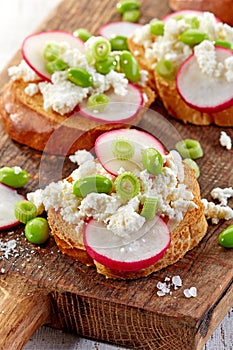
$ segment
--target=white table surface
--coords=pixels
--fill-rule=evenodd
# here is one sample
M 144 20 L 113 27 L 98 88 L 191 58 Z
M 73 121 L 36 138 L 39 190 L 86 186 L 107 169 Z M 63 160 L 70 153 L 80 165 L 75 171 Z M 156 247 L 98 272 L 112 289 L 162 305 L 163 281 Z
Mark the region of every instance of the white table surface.
M 48 14 L 52 8 L 58 4 L 61 0 L 0 0 L 0 69 L 1 71 L 19 47 L 24 37 L 32 32 Z M 65 334 L 61 331 L 56 330 L 43 326 L 35 332 L 35 333 L 24 347 L 24 350 L 123 350 L 123 348 L 84 339 L 74 335 Z M 225 317 L 222 322 L 208 341 L 203 350 L 233 350 L 233 307 Z

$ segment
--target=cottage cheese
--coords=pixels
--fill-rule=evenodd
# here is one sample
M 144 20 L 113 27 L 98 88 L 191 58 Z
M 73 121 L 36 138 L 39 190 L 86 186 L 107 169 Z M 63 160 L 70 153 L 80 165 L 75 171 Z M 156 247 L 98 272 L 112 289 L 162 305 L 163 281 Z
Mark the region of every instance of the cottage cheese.
M 233 197 L 233 189 L 232 187 L 226 188 L 221 189 L 223 188 L 216 187 L 218 188 L 214 188 L 211 192 L 211 195 L 213 199 L 217 199 L 220 203 L 220 205 L 226 206 L 227 204 L 227 200 L 232 197 Z
M 226 147 L 227 150 L 230 150 L 232 146 L 232 142 L 231 138 L 225 131 L 221 131 L 219 141 L 221 145 L 221 146 Z
M 24 90 L 27 95 L 32 96 L 33 96 L 39 92 L 39 89 L 38 84 L 34 83 L 31 83 L 27 85 Z
M 146 24 L 142 28 L 138 28 L 134 33 L 133 41 L 143 46 L 145 50 L 145 57 L 149 60 L 151 65 L 155 68 L 158 61 L 163 59 L 172 61 L 175 67 L 177 67 L 193 52 L 193 50 L 190 46 L 183 43 L 178 39 L 181 33 L 191 28 L 191 25 L 183 19 L 176 20 L 171 18 L 166 20 L 164 28 L 164 35 L 158 36 L 156 38 L 150 34 L 150 25 Z M 197 57 L 199 66 L 203 72 L 208 75 L 217 77 L 222 76 L 226 77 L 227 81 L 232 82 L 233 80 L 233 61 L 232 57 L 225 60 L 224 64 L 217 62 L 214 49 L 214 41 L 219 40 L 227 41 L 233 45 L 233 28 L 226 24 L 216 21 L 215 17 L 212 13 L 204 12 L 203 15 L 198 17 L 199 23 L 199 30 L 207 34 L 208 38 L 209 39 L 194 47 L 194 51 Z
M 24 82 L 37 81 L 39 78 L 36 74 L 28 65 L 23 59 L 18 66 L 13 66 L 8 69 L 8 74 L 11 78 L 11 79 L 15 81 L 18 80 L 23 79 Z
M 124 96 L 127 94 L 128 82 L 124 74 L 112 70 L 107 75 L 100 74 L 96 71 L 94 65 L 89 64 L 85 55 L 76 48 L 71 48 L 69 44 L 64 42 L 60 44 L 62 49 L 61 59 L 71 67 L 79 67 L 88 71 L 92 75 L 93 81 L 93 85 L 89 87 L 83 88 L 74 84 L 67 79 L 65 71 L 58 71 L 51 75 L 51 82 L 44 81 L 37 84 L 39 78 L 31 68 L 27 64 L 23 59 L 18 66 L 9 67 L 8 72 L 13 81 L 23 79 L 23 81 L 31 83 L 25 88 L 25 93 L 31 97 L 39 91 L 43 96 L 44 106 L 45 111 L 49 111 L 50 109 L 62 115 L 72 112 L 79 103 L 80 103 L 90 95 L 103 93 L 112 88 L 115 94 L 120 96 Z M 145 84 L 145 75 L 142 71 L 141 80 L 141 84 Z
M 104 223 L 109 230 L 119 237 L 125 237 L 139 231 L 143 226 L 145 222 L 145 218 L 138 213 L 139 205 L 144 196 L 152 195 L 158 198 L 158 215 L 167 215 L 172 221 L 177 223 L 182 219 L 185 212 L 197 206 L 193 201 L 193 195 L 182 182 L 183 174 L 181 159 L 177 152 L 173 151 L 174 152 L 164 156 L 164 162 L 167 165 L 163 167 L 162 173 L 153 178 L 146 170 L 139 171 L 135 171 L 135 175 L 140 179 L 141 185 L 141 192 L 129 201 L 124 200 L 114 192 L 110 194 L 100 193 L 91 193 L 81 200 L 76 197 L 72 192 L 73 184 L 65 180 L 52 183 L 39 193 L 40 201 L 36 200 L 36 195 L 29 194 L 28 199 L 43 205 L 46 211 L 52 208 L 59 210 L 65 221 L 77 225 L 77 231 L 83 224 L 86 219 L 91 217 Z M 113 176 L 107 173 L 105 169 L 97 162 L 93 158 L 90 152 L 82 150 L 76 152 L 71 159 L 79 164 L 78 168 L 74 170 L 70 176 L 75 181 L 90 174 L 102 174 L 114 180 Z
M 211 219 L 211 220 L 213 224 L 217 224 L 221 219 L 228 220 L 232 219 L 233 217 L 233 209 L 228 206 L 223 206 L 219 204 L 216 204 L 212 202 L 208 202 L 206 199 L 202 199 L 202 202 L 204 206 L 204 212 L 207 219 Z

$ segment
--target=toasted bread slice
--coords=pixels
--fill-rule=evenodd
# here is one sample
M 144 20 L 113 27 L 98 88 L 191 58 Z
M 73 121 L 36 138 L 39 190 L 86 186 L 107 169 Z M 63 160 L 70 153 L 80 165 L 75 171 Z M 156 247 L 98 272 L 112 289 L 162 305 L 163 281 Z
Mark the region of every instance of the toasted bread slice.
M 148 71 L 149 79 L 148 85 L 152 88 L 159 97 L 163 103 L 166 109 L 171 116 L 184 122 L 185 123 L 189 123 L 197 125 L 204 125 L 215 124 L 221 126 L 233 126 L 233 106 L 216 113 L 204 113 L 197 110 L 188 106 L 185 102 L 180 96 L 178 92 L 176 87 L 176 83 L 175 79 L 167 80 L 161 77 L 154 69 L 155 61 L 150 60 L 145 58 L 145 50 L 143 46 L 135 42 L 133 37 L 128 39 L 128 45 L 130 50 L 133 54 L 137 53 L 137 59 L 142 69 L 146 69 Z
M 8 135 L 14 140 L 20 143 L 28 146 L 40 151 L 45 151 L 49 153 L 60 154 L 72 154 L 78 149 L 84 149 L 89 150 L 93 147 L 94 141 L 101 133 L 116 128 L 123 127 L 127 127 L 127 124 L 118 123 L 110 124 L 99 122 L 83 117 L 76 111 L 65 115 L 61 115 L 51 110 L 45 111 L 43 107 L 43 98 L 40 92 L 32 96 L 27 95 L 24 91 L 27 84 L 21 80 L 13 81 L 12 79 L 5 87 L 0 100 L 0 119 Z M 154 92 L 148 87 L 140 87 L 141 91 L 146 94 L 147 98 L 144 107 L 148 108 L 154 100 L 155 96 Z M 132 122 L 136 124 L 140 121 L 142 114 L 139 114 Z
M 154 272 L 159 270 L 169 265 L 173 264 L 183 257 L 188 251 L 196 246 L 205 235 L 207 228 L 207 223 L 205 218 L 203 205 L 201 202 L 199 186 L 194 171 L 184 163 L 185 171 L 185 178 L 184 182 L 189 190 L 191 190 L 194 196 L 194 201 L 199 207 L 186 212 L 182 221 L 172 231 L 171 240 L 171 244 L 162 259 L 161 259 L 153 265 L 135 272 L 131 272 L 119 271 L 108 268 L 101 264 L 91 259 L 86 252 L 83 242 L 83 232 L 81 231 L 77 232 L 74 225 L 64 221 L 59 211 L 55 211 L 54 209 L 49 209 L 48 214 L 48 219 L 52 232 L 52 234 L 61 252 L 87 265 L 94 265 L 99 273 L 104 275 L 108 278 L 127 279 L 133 279 L 147 276 Z

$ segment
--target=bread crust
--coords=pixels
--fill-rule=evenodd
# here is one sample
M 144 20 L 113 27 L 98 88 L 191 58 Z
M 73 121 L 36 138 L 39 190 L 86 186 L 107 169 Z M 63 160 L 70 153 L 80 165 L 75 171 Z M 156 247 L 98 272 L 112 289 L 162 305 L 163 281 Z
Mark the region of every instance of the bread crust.
M 84 149 L 89 150 L 93 147 L 95 139 L 102 133 L 115 128 L 126 127 L 130 125 L 119 123 L 108 124 L 89 119 L 82 116 L 76 110 L 72 113 L 64 115 L 63 116 L 51 110 L 45 111 L 43 107 L 43 98 L 40 92 L 33 96 L 28 95 L 23 91 L 28 84 L 20 80 L 14 81 L 10 80 L 4 88 L 0 101 L 0 118 L 6 132 L 13 140 L 37 150 L 55 154 L 72 154 L 78 149 Z M 155 98 L 154 92 L 148 87 L 144 87 L 140 90 L 146 94 L 148 100 L 145 104 L 145 108 L 149 107 Z M 141 113 L 132 121 L 136 125 L 141 119 Z
M 125 279 L 134 279 L 148 276 L 150 274 L 176 262 L 182 258 L 189 250 L 194 248 L 199 243 L 206 233 L 207 227 L 207 222 L 204 214 L 204 210 L 200 195 L 200 189 L 193 169 L 192 169 L 184 163 L 185 171 L 185 178 L 184 182 L 189 190 L 191 190 L 194 196 L 194 201 L 198 207 L 186 212 L 183 219 L 176 227 L 172 229 L 171 236 L 171 244 L 162 259 L 156 262 L 155 264 L 143 269 L 133 272 L 120 271 L 111 269 L 91 259 L 86 252 L 83 242 L 83 231 L 76 232 L 75 225 L 64 222 L 59 210 L 49 209 L 48 214 L 48 221 L 52 231 L 52 234 L 59 248 L 62 253 L 71 257 L 78 261 L 87 265 L 91 265 L 96 267 L 98 273 L 103 274 L 106 278 Z
M 215 124 L 221 126 L 233 126 L 233 106 L 216 113 L 204 113 L 190 107 L 180 96 L 176 87 L 176 83 L 175 79 L 167 80 L 163 78 L 155 71 L 154 66 L 155 62 L 145 58 L 145 50 L 142 45 L 134 42 L 133 37 L 128 39 L 128 45 L 130 50 L 134 55 L 137 51 L 137 59 L 142 69 L 146 69 L 148 71 L 149 77 L 148 85 L 155 90 L 155 92 L 163 103 L 165 108 L 171 116 L 185 123 L 189 123 L 197 125 L 206 125 Z

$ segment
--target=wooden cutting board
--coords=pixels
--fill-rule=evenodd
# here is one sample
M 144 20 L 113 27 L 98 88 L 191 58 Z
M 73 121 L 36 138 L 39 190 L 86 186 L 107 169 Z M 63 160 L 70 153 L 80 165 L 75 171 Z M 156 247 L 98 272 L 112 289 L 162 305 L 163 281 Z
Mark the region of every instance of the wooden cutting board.
M 16 242 L 15 251 L 7 256 L 6 252 L 0 251 L 0 349 L 9 350 L 21 349 L 32 334 L 39 326 L 45 324 L 87 337 L 137 349 L 197 350 L 202 348 L 221 320 L 233 304 L 233 250 L 222 249 L 217 243 L 218 234 L 230 223 L 222 222 L 217 225 L 210 225 L 207 234 L 199 246 L 191 251 L 178 263 L 147 278 L 133 281 L 110 281 L 97 274 L 95 269 L 87 267 L 60 254 L 52 238 L 44 247 L 35 247 L 24 239 L 22 225 L 16 229 L 0 233 L 0 242 Z M 206 155 L 198 162 L 201 170 L 200 184 L 203 197 L 210 199 L 210 192 L 215 186 L 228 187 L 233 185 L 232 152 L 222 148 L 219 144 L 220 131 L 225 129 L 214 126 L 203 127 L 184 125 L 174 120 L 167 115 L 161 103 L 157 101 L 153 106 L 153 110 L 160 112 L 161 116 L 155 113 L 143 116 L 140 126 L 160 137 L 171 149 L 178 137 L 199 139 Z M 0 125 L 0 166 L 10 166 L 19 165 L 31 174 L 30 180 L 22 193 L 35 190 L 41 182 L 46 183 L 58 179 L 61 173 L 66 177 L 73 167 L 67 159 L 51 155 L 44 155 L 10 140 Z M 64 0 L 58 7 L 42 24 L 38 30 L 62 29 L 70 32 L 79 27 L 85 27 L 95 34 L 101 24 L 119 19 L 115 9 L 116 1 L 111 0 Z M 142 4 L 141 22 L 146 23 L 154 17 L 161 17 L 170 11 L 167 1 L 145 0 Z M 183 287 L 164 297 L 157 297 L 157 283 L 166 277 L 180 275 L 183 282 Z M 196 298 L 186 299 L 183 294 L 183 289 L 196 286 L 198 294 Z M 0 77 L 1 89 L 7 80 L 7 71 L 5 68 Z M 19 62 L 20 56 L 18 52 L 9 64 Z M 232 127 L 225 130 L 233 137 Z

